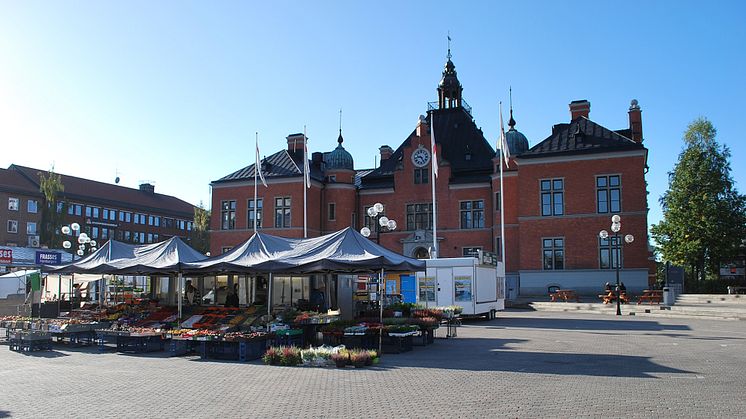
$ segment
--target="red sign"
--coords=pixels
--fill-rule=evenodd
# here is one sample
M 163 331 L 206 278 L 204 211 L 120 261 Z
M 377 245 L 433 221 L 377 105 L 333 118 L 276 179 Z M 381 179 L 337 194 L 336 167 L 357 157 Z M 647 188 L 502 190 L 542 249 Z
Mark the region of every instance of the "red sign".
M 12 262 L 12 250 L 10 249 L 0 249 L 0 263 L 9 264 L 13 263 Z

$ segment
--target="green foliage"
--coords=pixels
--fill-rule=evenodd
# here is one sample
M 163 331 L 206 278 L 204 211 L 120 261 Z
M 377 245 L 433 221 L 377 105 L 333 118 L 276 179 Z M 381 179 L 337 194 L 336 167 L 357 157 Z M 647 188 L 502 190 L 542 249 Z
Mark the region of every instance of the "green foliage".
M 651 228 L 652 235 L 660 247 L 664 259 L 678 265 L 690 267 L 694 276 L 704 278 L 706 273 L 717 275 L 720 260 L 735 256 L 742 239 L 746 236 L 746 197 L 736 191 L 730 172 L 730 150 L 716 141 L 716 129 L 706 118 L 699 118 L 690 124 L 684 135 L 685 146 L 673 171 L 669 172 L 669 188 L 660 199 L 664 217 L 662 221 Z
M 64 204 L 60 213 L 57 212 L 58 195 L 64 191 L 64 185 L 62 184 L 61 175 L 54 173 L 54 166 L 46 174 L 39 172 L 40 182 L 40 191 L 44 196 L 45 201 L 41 207 L 41 225 L 40 238 L 41 244 L 48 246 L 50 248 L 60 248 L 62 239 L 58 231 L 62 224 L 65 211 Z
M 191 237 L 191 246 L 202 253 L 206 253 L 210 250 L 209 233 L 210 219 L 211 215 L 209 210 L 206 210 L 200 201 L 200 205 L 194 209 L 194 224 Z

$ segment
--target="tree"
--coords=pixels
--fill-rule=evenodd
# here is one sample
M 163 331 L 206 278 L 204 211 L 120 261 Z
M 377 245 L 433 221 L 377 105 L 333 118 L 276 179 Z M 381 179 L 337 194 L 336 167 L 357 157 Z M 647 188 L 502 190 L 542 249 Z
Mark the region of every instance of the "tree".
M 716 139 L 716 129 L 707 118 L 699 118 L 691 123 L 684 135 L 684 148 L 673 171 L 669 172 L 669 188 L 660 199 L 664 216 L 663 220 L 651 228 L 652 235 L 660 247 L 665 260 L 691 269 L 693 278 L 705 279 L 708 272 L 712 277 L 718 273 L 719 261 L 733 257 L 737 254 L 741 241 L 746 235 L 746 197 L 738 193 L 733 182 L 729 160 L 731 155 L 728 147 L 719 145 Z
M 40 180 L 40 191 L 44 196 L 45 201 L 41 211 L 41 233 L 40 238 L 41 244 L 45 245 L 50 248 L 59 248 L 61 245 L 61 239 L 58 230 L 61 226 L 64 214 L 64 202 L 60 202 L 60 205 L 58 209 L 58 195 L 64 191 L 64 185 L 62 184 L 61 175 L 54 173 L 54 166 L 46 173 L 39 172 Z
M 202 202 L 200 202 L 199 206 L 194 208 L 194 227 L 192 233 L 192 237 L 191 246 L 202 253 L 206 253 L 209 252 L 210 246 L 209 239 L 210 211 L 204 208 Z

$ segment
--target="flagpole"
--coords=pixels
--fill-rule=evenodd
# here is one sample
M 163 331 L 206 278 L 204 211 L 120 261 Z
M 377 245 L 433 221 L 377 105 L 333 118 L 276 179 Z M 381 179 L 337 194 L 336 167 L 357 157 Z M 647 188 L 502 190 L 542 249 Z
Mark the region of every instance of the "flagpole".
M 433 159 L 431 167 L 431 182 L 433 214 L 433 249 L 430 255 L 431 259 L 434 259 L 438 257 L 437 235 L 437 218 L 436 195 L 436 189 L 435 185 L 436 181 L 438 164 L 437 160 L 436 147 L 434 133 L 434 112 L 431 112 L 430 130 L 431 138 L 431 159 Z
M 254 222 L 253 228 L 255 234 L 257 231 L 257 227 L 258 203 L 257 198 L 258 194 L 257 189 L 258 170 L 260 170 L 259 163 L 258 135 L 258 131 L 255 134 L 255 156 L 254 179 L 254 199 L 253 203 L 254 207 Z
M 500 211 L 501 233 L 500 242 L 501 248 L 501 260 L 502 258 L 504 269 L 506 265 L 506 251 L 505 228 L 504 218 L 505 214 L 504 207 L 503 178 L 503 156 L 505 152 L 503 149 L 506 145 L 504 127 L 502 113 L 502 105 L 500 101 L 500 119 L 501 123 L 500 142 L 500 154 L 499 158 L 500 162 Z
M 304 233 L 304 238 L 307 238 L 307 191 L 308 173 L 305 172 L 308 170 L 307 157 L 307 144 L 306 127 L 304 124 L 304 142 L 303 157 L 304 161 L 303 186 L 304 195 L 303 193 L 304 203 L 303 221 Z

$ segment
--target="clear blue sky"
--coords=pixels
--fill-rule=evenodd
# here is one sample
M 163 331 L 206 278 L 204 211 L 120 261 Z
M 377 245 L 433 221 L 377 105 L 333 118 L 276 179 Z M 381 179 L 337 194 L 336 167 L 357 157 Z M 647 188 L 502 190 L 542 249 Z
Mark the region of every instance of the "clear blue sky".
M 414 127 L 427 102 L 434 100 L 446 53 L 446 34 L 450 30 L 454 63 L 477 122 L 493 144 L 499 129 L 498 101 L 507 102 L 509 85 L 513 87 L 515 119 L 532 146 L 548 136 L 554 123 L 569 121 L 568 102 L 588 98 L 593 120 L 611 129 L 626 128 L 629 101 L 636 97 L 642 107 L 645 144 L 650 150 L 649 192 L 650 224 L 661 219 L 658 199 L 667 187 L 667 173 L 675 165 L 686 125 L 698 116 L 707 116 L 719 130 L 718 140 L 731 148 L 734 179 L 742 193 L 746 187 L 743 105 L 746 97 L 746 3 L 739 1 L 518 2 L 396 1 L 225 1 L 219 2 L 153 1 L 0 1 L 0 167 L 14 163 L 47 169 L 54 165 L 58 172 L 110 182 L 119 174 L 122 185 L 136 187 L 141 180 L 155 181 L 157 191 L 209 206 L 209 182 L 253 162 L 254 133 L 259 131 L 262 154 L 270 154 L 285 146 L 285 136 L 308 129 L 310 151 L 329 151 L 336 146 L 339 111 L 342 107 L 345 147 L 354 155 L 356 168 L 372 167 L 380 145 L 398 146 Z

